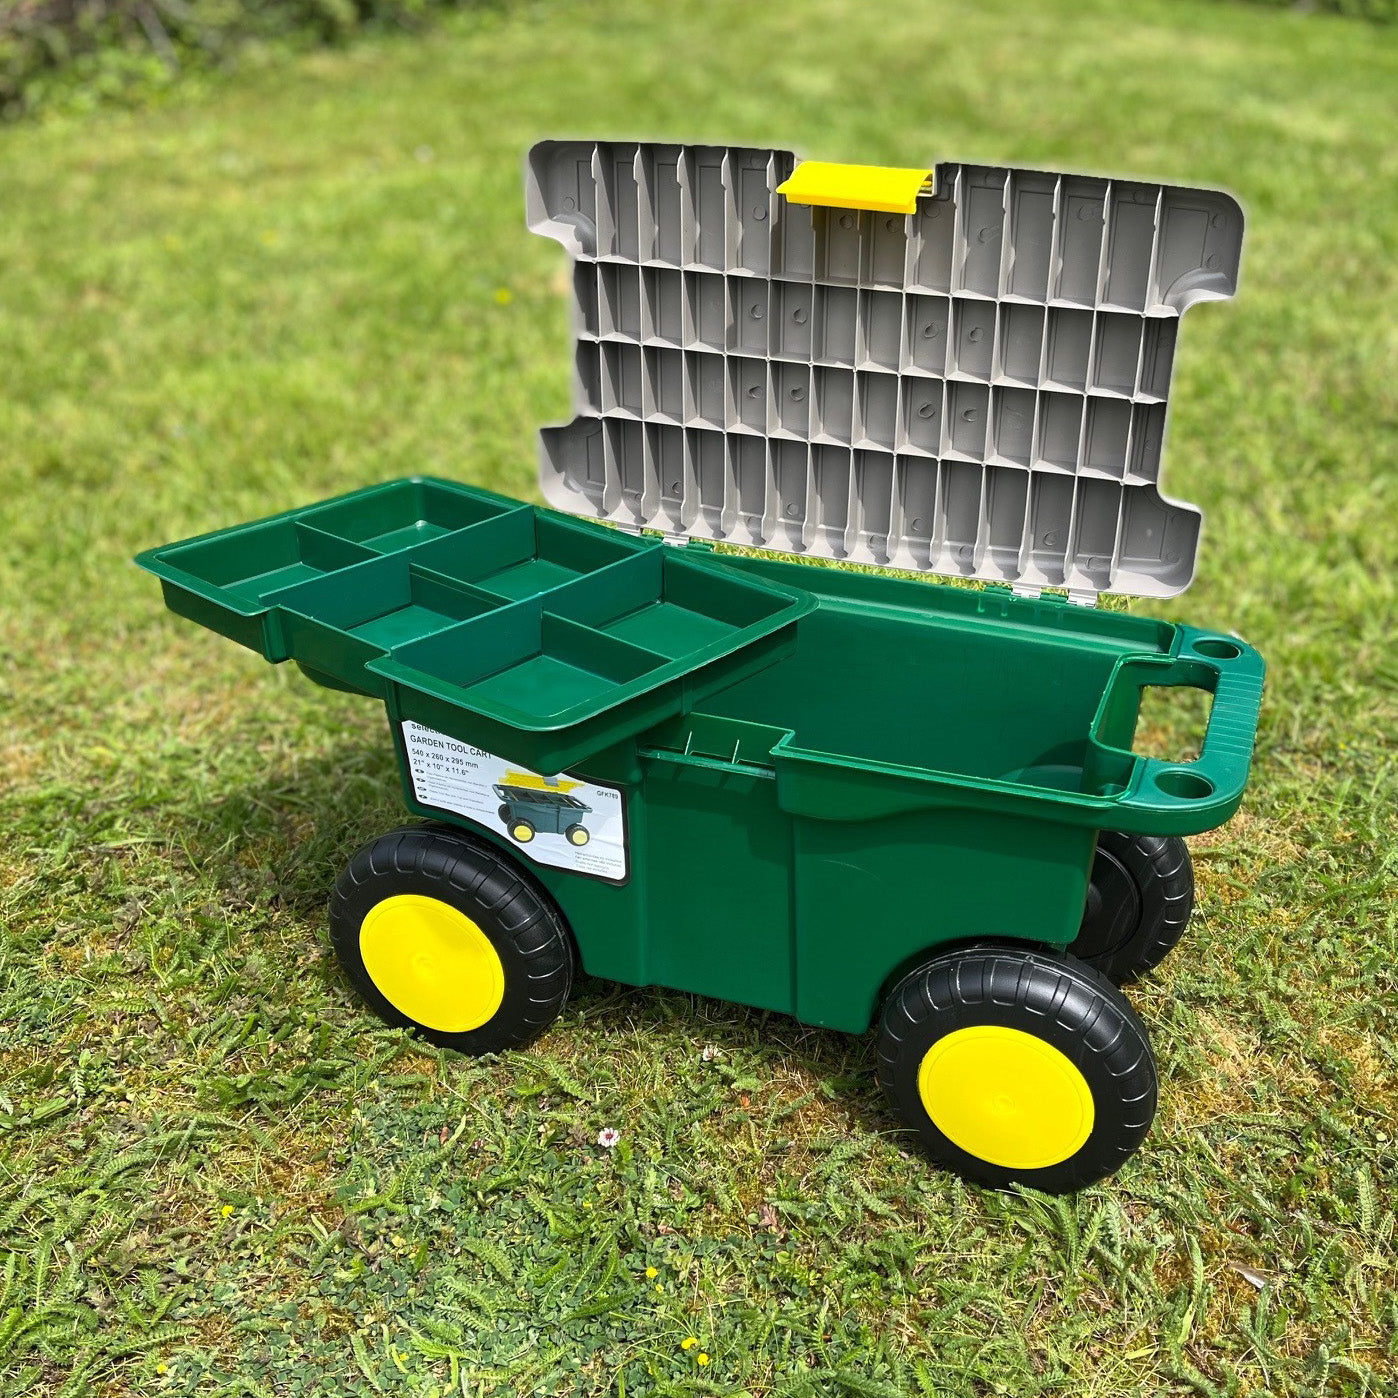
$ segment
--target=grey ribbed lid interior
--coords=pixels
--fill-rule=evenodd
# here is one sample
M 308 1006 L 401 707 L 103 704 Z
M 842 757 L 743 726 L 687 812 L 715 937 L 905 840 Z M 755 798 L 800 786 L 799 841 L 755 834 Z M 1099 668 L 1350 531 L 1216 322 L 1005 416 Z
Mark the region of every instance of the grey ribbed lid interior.
M 1242 210 L 1223 192 L 1026 170 L 939 164 L 931 191 L 909 216 L 793 204 L 775 191 L 798 162 L 786 151 L 634 143 L 544 142 L 530 153 L 527 199 L 529 228 L 560 241 L 574 259 L 577 417 L 542 433 L 541 486 L 551 505 L 634 528 L 1039 589 L 1173 596 L 1193 578 L 1201 514 L 1158 490 L 1178 317 L 1192 303 L 1234 294 L 1242 241 Z

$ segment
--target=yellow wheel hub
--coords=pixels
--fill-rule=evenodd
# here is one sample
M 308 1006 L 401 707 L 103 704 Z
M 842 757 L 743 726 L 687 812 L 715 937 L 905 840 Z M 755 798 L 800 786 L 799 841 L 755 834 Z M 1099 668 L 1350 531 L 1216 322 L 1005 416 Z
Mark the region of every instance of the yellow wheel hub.
M 1095 1117 L 1092 1092 L 1082 1073 L 1061 1051 L 1032 1034 L 1003 1026 L 981 1025 L 957 1030 L 936 1041 L 924 1056 L 918 1072 L 918 1088 L 922 1104 L 936 1127 L 959 1148 L 986 1162 L 1006 1169 L 1029 1170 L 1060 1164 L 1075 1155 L 1091 1134 Z
M 534 831 L 528 824 L 518 823 L 512 828 L 512 833 L 515 839 L 521 843 L 528 843 L 534 836 Z
M 368 911 L 359 930 L 360 955 L 373 984 L 396 1009 L 423 1026 L 444 1033 L 466 1032 L 486 1024 L 500 1007 L 504 992 L 504 968 L 494 946 L 478 925 L 458 909 L 436 898 L 418 895 L 395 895 L 382 900 Z

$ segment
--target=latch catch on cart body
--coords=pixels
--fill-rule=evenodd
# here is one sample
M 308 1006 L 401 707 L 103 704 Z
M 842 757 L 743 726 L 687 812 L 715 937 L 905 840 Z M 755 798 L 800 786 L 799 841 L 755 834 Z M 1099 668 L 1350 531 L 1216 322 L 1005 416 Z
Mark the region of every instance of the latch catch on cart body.
M 619 531 L 635 537 L 658 537 L 663 543 L 678 547 L 686 546 L 693 542 L 689 535 L 678 531 L 658 530 L 623 521 L 616 521 L 615 526 Z

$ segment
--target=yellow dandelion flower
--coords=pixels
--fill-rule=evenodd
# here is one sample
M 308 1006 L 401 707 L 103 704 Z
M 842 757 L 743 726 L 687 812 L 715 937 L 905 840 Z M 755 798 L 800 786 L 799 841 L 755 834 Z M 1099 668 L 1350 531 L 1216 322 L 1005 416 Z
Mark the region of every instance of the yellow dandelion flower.
M 681 1347 L 683 1350 L 688 1351 L 696 1347 L 699 1343 L 696 1337 L 690 1336 L 683 1339 Z
M 658 1293 L 663 1293 L 664 1287 L 662 1283 L 657 1282 L 654 1289 Z
M 234 1206 L 230 1204 L 225 1204 L 221 1210 L 222 1217 L 227 1218 L 233 1214 L 234 1210 Z
M 645 1274 L 648 1279 L 655 1279 L 659 1273 L 654 1266 L 649 1266 L 646 1270 Z
M 701 1366 L 707 1366 L 710 1362 L 710 1356 L 704 1352 L 700 1352 L 697 1356 L 697 1363 Z

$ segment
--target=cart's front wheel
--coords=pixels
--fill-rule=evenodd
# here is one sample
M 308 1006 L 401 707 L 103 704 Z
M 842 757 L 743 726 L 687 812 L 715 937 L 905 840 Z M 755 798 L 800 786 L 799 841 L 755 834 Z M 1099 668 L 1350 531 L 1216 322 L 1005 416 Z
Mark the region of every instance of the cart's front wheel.
M 881 1018 L 878 1077 L 898 1114 L 917 1130 L 933 1158 L 969 1179 L 996 1187 L 1017 1183 L 1054 1193 L 1076 1190 L 1115 1171 L 1139 1146 L 1154 1115 L 1157 1085 L 1155 1065 L 1144 1028 L 1119 991 L 1099 973 L 1071 958 L 1014 948 L 982 947 L 942 953 L 907 975 L 890 993 Z
M 513 821 L 509 827 L 509 833 L 515 841 L 521 844 L 527 844 L 535 838 L 536 828 L 528 819 L 520 818 Z
M 553 902 L 522 871 L 488 844 L 451 829 L 417 826 L 394 831 L 359 849 L 338 878 L 330 907 L 332 941 L 339 960 L 370 1006 L 389 1024 L 412 1028 L 433 1042 L 475 1055 L 527 1043 L 560 1014 L 572 984 L 575 956 L 571 935 Z
M 574 823 L 566 829 L 566 836 L 570 843 L 578 847 L 586 846 L 590 839 L 590 833 L 583 825 Z
M 1099 836 L 1081 928 L 1069 951 L 1119 985 L 1131 983 L 1158 964 L 1178 943 L 1188 924 L 1194 904 L 1194 880 L 1189 850 L 1183 839 L 1102 831 Z

